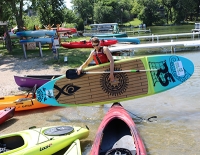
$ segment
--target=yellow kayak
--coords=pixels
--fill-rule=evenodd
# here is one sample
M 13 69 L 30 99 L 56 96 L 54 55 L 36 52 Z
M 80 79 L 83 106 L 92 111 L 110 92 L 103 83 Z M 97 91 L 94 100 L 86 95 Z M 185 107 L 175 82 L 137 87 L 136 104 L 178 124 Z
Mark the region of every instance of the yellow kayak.
M 65 155 L 81 155 L 81 151 L 80 140 L 78 139 L 74 141 L 64 154 Z
M 21 131 L 0 136 L 0 154 L 3 155 L 49 155 L 57 152 L 73 143 L 76 139 L 80 139 L 87 138 L 89 134 L 89 129 L 87 128 L 71 126 L 53 126 L 51 127 L 35 128 Z

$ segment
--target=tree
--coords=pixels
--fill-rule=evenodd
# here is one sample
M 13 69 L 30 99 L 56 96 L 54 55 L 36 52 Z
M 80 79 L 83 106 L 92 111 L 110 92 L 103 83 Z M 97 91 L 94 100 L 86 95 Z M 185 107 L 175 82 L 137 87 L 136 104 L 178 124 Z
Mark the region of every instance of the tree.
M 12 11 L 11 10 L 8 6 L 5 0 L 1 0 L 3 1 L 0 1 L 0 21 L 7 21 L 5 22 L 9 21 L 9 20 L 12 15 Z M 7 25 L 5 25 L 3 26 L 4 30 L 5 34 L 6 32 L 5 44 L 6 42 L 6 49 L 9 51 L 7 52 L 12 52 L 12 48 L 10 36 L 9 34 Z
M 90 0 L 72 0 L 73 8 L 75 12 L 80 18 L 87 23 L 88 19 L 91 18 L 93 19 L 93 12 L 94 2 L 96 1 Z
M 95 4 L 94 9 L 94 20 L 98 23 L 115 22 L 115 14 L 113 14 L 113 8 L 110 6 L 103 6 L 103 3 L 101 2 L 99 2 Z
M 64 0 L 39 0 L 37 1 L 33 1 L 32 6 L 35 10 L 37 10 L 38 15 L 40 18 L 40 20 L 43 25 L 46 25 L 51 24 L 49 25 L 56 24 L 54 25 L 64 23 L 65 19 L 65 14 L 63 13 L 66 8 L 66 6 L 64 4 Z
M 158 14 L 160 14 L 159 9 L 160 4 L 158 0 L 138 0 L 139 5 L 142 5 L 140 12 L 138 15 L 138 18 L 144 23 L 148 26 L 150 26 L 156 23 L 160 23 L 158 22 L 163 18 Z

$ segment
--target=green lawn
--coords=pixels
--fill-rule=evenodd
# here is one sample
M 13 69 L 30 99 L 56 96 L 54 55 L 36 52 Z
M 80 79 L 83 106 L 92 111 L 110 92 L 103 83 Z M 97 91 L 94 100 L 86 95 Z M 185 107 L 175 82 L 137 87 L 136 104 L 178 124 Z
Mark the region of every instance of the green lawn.
M 41 58 L 39 53 L 39 49 L 38 47 L 34 50 L 27 50 L 26 52 L 28 60 L 29 58 L 38 57 L 38 59 L 43 59 L 45 64 L 56 66 L 66 66 L 70 68 L 74 68 L 79 66 L 86 60 L 89 55 L 91 51 L 91 49 L 82 48 L 78 49 L 68 49 L 61 47 L 58 50 L 59 54 L 59 58 L 58 60 L 54 59 L 54 57 L 51 48 L 50 50 L 48 45 L 43 45 L 42 48 L 43 58 Z M 25 59 L 24 57 L 24 53 L 21 45 L 19 44 L 14 47 L 12 53 L 8 53 L 8 51 L 2 46 L 4 45 L 0 43 L 0 53 L 1 57 L 0 58 L 9 57 L 16 57 L 21 59 Z M 85 40 L 83 39 L 89 40 L 89 37 L 74 37 L 69 41 L 74 41 Z M 64 57 L 68 56 L 68 62 L 67 65 L 64 61 Z
M 129 26 L 130 25 L 137 26 L 141 24 L 142 24 L 142 20 L 141 22 L 138 18 L 136 18 L 132 21 L 130 21 L 126 23 L 124 23 L 124 25 Z

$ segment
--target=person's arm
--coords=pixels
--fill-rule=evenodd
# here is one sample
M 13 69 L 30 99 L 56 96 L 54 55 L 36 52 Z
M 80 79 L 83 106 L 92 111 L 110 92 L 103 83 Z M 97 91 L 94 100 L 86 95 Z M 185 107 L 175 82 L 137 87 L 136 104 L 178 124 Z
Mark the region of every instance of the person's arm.
M 87 60 L 77 69 L 77 73 L 79 76 L 82 70 L 83 69 L 89 65 L 89 64 L 93 59 L 93 51 L 92 51 L 89 56 Z
M 110 51 L 107 47 L 104 47 L 104 52 L 109 60 L 110 62 L 110 76 L 109 77 L 111 82 L 115 81 L 114 80 L 114 60 Z

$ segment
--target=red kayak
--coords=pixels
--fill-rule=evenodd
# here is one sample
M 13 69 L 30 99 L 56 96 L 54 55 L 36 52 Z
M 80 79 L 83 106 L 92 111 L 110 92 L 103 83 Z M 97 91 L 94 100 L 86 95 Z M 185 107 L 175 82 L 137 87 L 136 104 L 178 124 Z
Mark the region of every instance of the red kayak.
M 59 27 L 57 30 L 57 32 L 70 32 L 71 34 L 76 33 L 77 33 L 77 29 L 75 28 L 67 28 Z
M 63 47 L 68 48 L 93 48 L 92 43 L 91 41 L 87 41 L 83 40 L 85 41 L 73 42 L 66 42 L 61 44 Z M 111 40 L 101 40 L 100 43 L 101 46 L 109 46 L 117 43 L 117 40 L 113 40 L 115 39 Z
M 7 120 L 13 117 L 13 115 L 14 117 L 15 107 L 8 107 L 10 108 L 6 108 L 2 110 L 0 110 L 0 124 L 1 124 Z
M 131 155 L 145 155 L 147 154 L 142 140 L 136 128 L 136 126 L 132 119 L 125 109 L 118 103 L 114 103 L 103 119 L 98 129 L 97 133 L 90 152 L 90 155 L 124 155 L 122 154 Z

